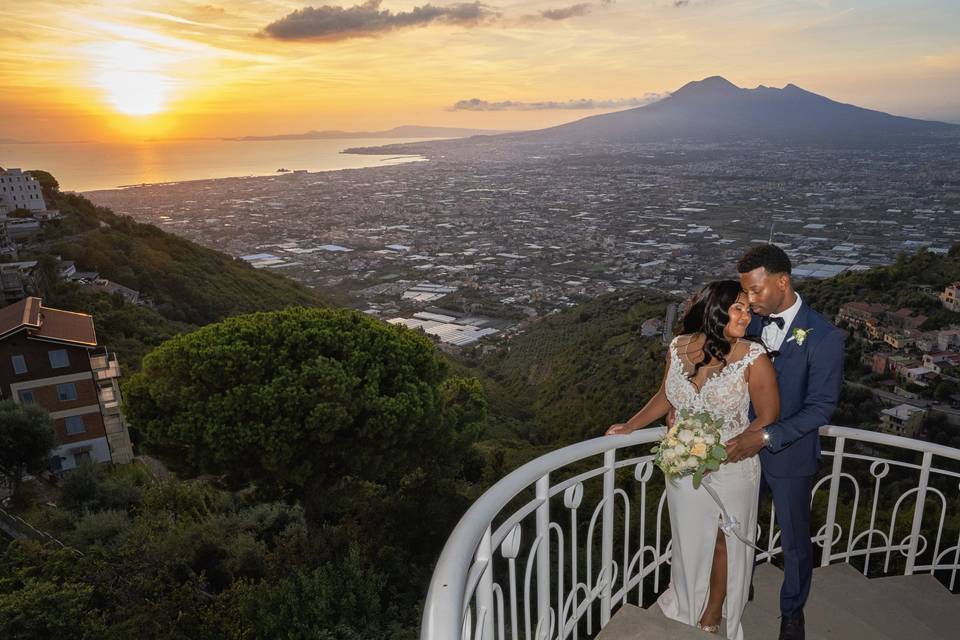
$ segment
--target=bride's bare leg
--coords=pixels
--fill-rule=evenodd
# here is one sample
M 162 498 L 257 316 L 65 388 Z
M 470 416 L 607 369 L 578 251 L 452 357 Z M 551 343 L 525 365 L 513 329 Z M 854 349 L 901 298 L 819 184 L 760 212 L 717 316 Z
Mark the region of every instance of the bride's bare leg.
M 727 552 L 724 534 L 718 529 L 713 560 L 709 588 L 709 594 L 708 601 L 700 621 L 701 626 L 709 626 L 718 625 L 722 618 L 723 604 L 726 596 L 727 578 Z

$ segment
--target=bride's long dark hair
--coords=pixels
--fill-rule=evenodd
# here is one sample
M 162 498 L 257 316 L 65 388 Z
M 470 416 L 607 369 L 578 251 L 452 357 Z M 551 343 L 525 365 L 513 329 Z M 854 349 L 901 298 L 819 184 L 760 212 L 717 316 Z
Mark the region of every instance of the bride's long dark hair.
M 720 361 L 722 369 L 727 365 L 726 357 L 730 352 L 732 346 L 724 334 L 724 329 L 729 321 L 729 310 L 742 292 L 741 282 L 733 280 L 720 280 L 708 283 L 693 300 L 681 323 L 681 334 L 703 334 L 705 338 L 703 349 L 703 358 L 688 376 L 690 380 L 694 379 L 700 368 L 709 364 L 714 360 Z

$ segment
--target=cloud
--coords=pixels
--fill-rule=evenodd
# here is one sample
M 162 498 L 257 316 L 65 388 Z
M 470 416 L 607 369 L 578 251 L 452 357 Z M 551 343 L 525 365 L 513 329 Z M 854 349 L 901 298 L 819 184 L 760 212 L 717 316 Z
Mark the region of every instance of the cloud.
M 584 16 L 590 13 L 593 7 L 590 3 L 581 3 L 566 7 L 541 11 L 540 15 L 549 20 L 559 21 L 574 17 Z
M 497 12 L 478 1 L 441 7 L 429 4 L 413 8 L 410 12 L 395 12 L 380 9 L 382 0 L 368 0 L 362 4 L 348 8 L 326 5 L 318 7 L 306 7 L 295 11 L 265 27 L 261 35 L 283 40 L 339 40 L 357 37 L 368 37 L 403 28 L 420 27 L 436 22 L 469 26 L 480 24 L 498 16 Z
M 565 102 L 557 101 L 530 102 L 510 101 L 491 102 L 475 98 L 467 100 L 461 100 L 454 104 L 449 110 L 454 111 L 501 111 L 568 110 L 610 109 L 643 106 L 667 97 L 670 94 L 647 93 L 642 98 L 610 99 L 603 100 L 585 99 L 569 100 Z

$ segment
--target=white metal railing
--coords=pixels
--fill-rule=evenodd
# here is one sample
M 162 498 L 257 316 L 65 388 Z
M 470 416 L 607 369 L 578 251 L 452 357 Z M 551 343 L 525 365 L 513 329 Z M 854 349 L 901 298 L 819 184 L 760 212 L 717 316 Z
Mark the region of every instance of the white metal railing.
M 640 430 L 628 436 L 600 437 L 553 451 L 518 468 L 491 487 L 466 512 L 448 539 L 433 574 L 423 612 L 420 640 L 560 640 L 593 635 L 609 621 L 612 611 L 634 591 L 637 605 L 663 588 L 671 551 L 661 473 L 655 474 L 649 447 L 663 436 L 663 427 Z M 945 530 L 949 510 L 955 527 L 960 514 L 960 450 L 881 433 L 828 425 L 820 428 L 820 435 L 834 440 L 833 450 L 823 450 L 822 474 L 812 489 L 814 542 L 821 550 L 821 566 L 838 560 L 853 564 L 865 574 L 900 572 L 907 574 L 927 572 L 942 578 L 951 590 L 957 590 L 960 567 L 960 531 Z M 765 550 L 756 560 L 771 562 L 781 551 L 773 508 L 758 518 L 757 541 Z M 531 540 L 525 540 L 524 528 L 533 528 Z M 589 507 L 589 520 L 577 513 Z

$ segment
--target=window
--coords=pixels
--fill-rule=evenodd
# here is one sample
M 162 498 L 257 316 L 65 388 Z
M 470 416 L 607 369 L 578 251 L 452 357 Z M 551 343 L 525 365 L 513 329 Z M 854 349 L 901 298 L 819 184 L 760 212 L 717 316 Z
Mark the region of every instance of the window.
M 76 387 L 74 383 L 57 384 L 58 394 L 58 399 L 61 401 L 71 401 L 77 399 L 77 394 Z
M 15 374 L 19 375 L 23 374 L 27 372 L 27 368 L 24 356 L 22 355 L 12 355 L 11 358 Z
M 68 352 L 64 349 L 49 351 L 48 354 L 50 362 L 52 368 L 62 368 L 70 366 Z
M 19 391 L 19 396 L 21 404 L 34 404 L 34 395 L 32 390 L 28 389 L 24 389 Z
M 85 427 L 82 416 L 69 416 L 65 418 L 65 426 L 67 435 L 73 435 L 80 434 L 85 432 Z
M 76 466 L 80 466 L 84 463 L 88 463 L 92 461 L 89 450 L 84 450 L 73 453 Z

